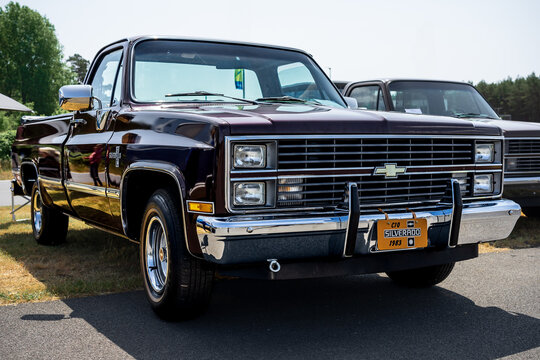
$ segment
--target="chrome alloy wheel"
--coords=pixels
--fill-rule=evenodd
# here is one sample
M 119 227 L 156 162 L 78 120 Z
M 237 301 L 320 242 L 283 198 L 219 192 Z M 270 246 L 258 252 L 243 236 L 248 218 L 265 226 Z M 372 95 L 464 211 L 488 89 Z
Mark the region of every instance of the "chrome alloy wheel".
M 36 191 L 33 199 L 33 203 L 32 205 L 34 214 L 33 219 L 33 223 L 35 231 L 39 234 L 41 233 L 42 225 L 42 204 L 41 197 L 39 191 Z
M 161 293 L 166 283 L 168 274 L 168 252 L 167 239 L 163 224 L 161 220 L 158 216 L 154 216 L 149 221 L 146 232 L 145 239 L 146 269 L 148 280 L 153 290 L 157 293 Z

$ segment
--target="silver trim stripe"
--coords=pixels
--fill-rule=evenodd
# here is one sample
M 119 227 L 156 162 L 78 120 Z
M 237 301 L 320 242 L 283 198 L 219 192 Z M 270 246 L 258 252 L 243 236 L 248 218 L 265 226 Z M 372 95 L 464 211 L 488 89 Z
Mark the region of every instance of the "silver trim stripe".
M 107 193 L 106 192 L 107 188 L 103 187 L 96 186 L 79 183 L 68 181 L 66 181 L 66 188 L 71 191 L 76 191 L 86 193 L 90 195 L 105 197 L 107 197 Z
M 540 177 L 515 177 L 511 178 L 505 177 L 504 182 L 505 185 L 527 185 L 540 184 Z

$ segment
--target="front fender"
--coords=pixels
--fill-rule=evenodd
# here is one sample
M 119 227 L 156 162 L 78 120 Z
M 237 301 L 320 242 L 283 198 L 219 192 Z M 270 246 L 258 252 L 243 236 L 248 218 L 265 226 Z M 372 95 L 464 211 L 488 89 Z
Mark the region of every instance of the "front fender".
M 200 253 L 200 248 L 197 252 L 197 248 L 199 247 L 197 239 L 193 239 L 196 241 L 189 241 L 189 239 L 186 224 L 185 197 L 186 199 L 186 184 L 184 175 L 176 165 L 170 163 L 159 161 L 139 161 L 129 165 L 122 177 L 120 187 L 120 198 L 121 218 L 124 234 L 129 237 L 129 232 L 128 215 L 127 200 L 128 196 L 136 196 L 128 193 L 126 185 L 131 174 L 142 171 L 155 172 L 165 174 L 173 180 L 177 187 L 179 195 L 179 200 L 182 224 L 186 243 L 186 247 L 192 256 L 196 256 L 195 254 Z

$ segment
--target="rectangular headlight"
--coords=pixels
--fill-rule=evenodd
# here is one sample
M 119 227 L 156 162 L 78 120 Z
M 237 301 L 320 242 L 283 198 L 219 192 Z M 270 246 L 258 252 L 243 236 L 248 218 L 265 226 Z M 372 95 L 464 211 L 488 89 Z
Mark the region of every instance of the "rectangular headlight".
M 474 194 L 482 194 L 493 193 L 494 189 L 493 174 L 479 174 L 474 176 Z
M 475 161 L 478 163 L 490 163 L 494 161 L 494 144 L 490 143 L 478 143 L 480 144 L 476 144 L 475 157 Z
M 233 200 L 233 204 L 236 206 L 258 206 L 265 205 L 266 201 L 266 187 L 264 182 L 251 182 L 247 183 L 234 183 Z
M 266 168 L 266 145 L 234 145 L 233 156 L 233 166 L 236 168 Z

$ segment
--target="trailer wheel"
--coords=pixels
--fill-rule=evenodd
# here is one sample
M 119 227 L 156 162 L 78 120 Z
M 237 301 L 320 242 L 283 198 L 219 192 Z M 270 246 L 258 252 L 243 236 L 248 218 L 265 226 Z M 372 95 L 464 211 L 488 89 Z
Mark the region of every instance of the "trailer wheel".
M 69 221 L 69 217 L 61 212 L 43 204 L 39 189 L 36 182 L 33 186 L 31 196 L 31 220 L 34 238 L 40 245 L 57 245 L 65 242 Z

